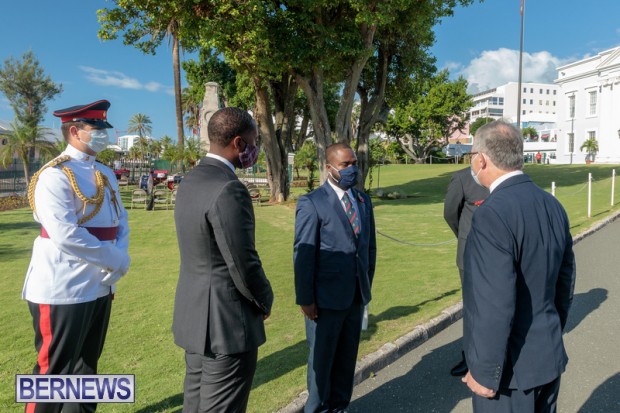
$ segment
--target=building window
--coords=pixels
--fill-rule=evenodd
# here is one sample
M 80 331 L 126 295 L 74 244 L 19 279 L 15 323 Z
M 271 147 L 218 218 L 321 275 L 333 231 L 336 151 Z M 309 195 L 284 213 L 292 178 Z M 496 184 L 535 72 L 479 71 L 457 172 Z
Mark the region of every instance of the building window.
M 549 89 L 546 89 L 546 93 L 548 96 L 550 92 Z
M 543 106 L 541 105 L 543 105 L 543 101 L 541 100 L 539 100 L 539 105 Z
M 501 97 L 499 99 L 499 105 L 503 105 L 504 103 L 504 99 L 505 98 Z
M 533 104 L 533 99 L 530 99 L 530 104 Z
M 588 131 L 588 139 L 596 139 L 596 132 L 594 131 Z
M 574 151 L 574 133 L 568 133 L 568 148 L 570 153 L 573 153 Z
M 523 99 L 523 104 L 526 104 L 527 103 L 527 99 Z
M 540 94 L 543 94 L 543 90 L 541 87 L 540 92 Z
M 526 114 L 526 110 L 523 110 L 522 113 L 524 116 Z
M 556 95 L 557 91 L 555 90 L 553 90 L 553 95 Z
M 546 106 L 549 106 L 549 102 L 548 99 L 545 103 Z
M 568 97 L 569 99 L 569 118 L 574 118 L 575 116 L 575 97 L 576 96 L 572 95 Z
M 556 106 L 556 101 L 553 101 L 553 106 Z
M 593 91 L 589 92 L 589 115 L 591 116 L 596 115 L 597 111 L 597 93 L 596 91 Z
M 533 93 L 533 88 L 530 88 L 530 93 Z
M 523 93 L 527 93 L 527 89 L 525 86 L 523 89 Z

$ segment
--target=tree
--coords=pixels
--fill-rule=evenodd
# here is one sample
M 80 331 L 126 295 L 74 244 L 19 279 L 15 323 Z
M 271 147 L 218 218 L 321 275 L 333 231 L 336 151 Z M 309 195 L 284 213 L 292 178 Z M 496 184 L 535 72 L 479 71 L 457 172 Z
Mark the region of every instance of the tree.
M 529 126 L 522 129 L 522 136 L 529 139 L 533 140 L 537 140 L 538 138 L 538 131 L 533 127 Z
M 476 131 L 482 126 L 486 124 L 494 121 L 496 119 L 489 117 L 480 117 L 470 124 L 469 129 L 469 131 L 470 135 L 475 136 Z
M 314 187 L 315 172 L 318 167 L 317 153 L 315 144 L 310 141 L 306 141 L 298 151 L 295 156 L 294 163 L 297 170 L 297 175 L 299 179 L 299 166 L 301 166 L 308 171 L 307 180 L 307 192 L 313 191 Z
M 106 149 L 98 153 L 97 154 L 96 159 L 100 162 L 106 165 L 111 166 L 113 165 L 113 161 L 115 160 L 115 153 L 113 149 L 107 148 Z
M 4 61 L 4 65 L 0 70 L 0 90 L 6 97 L 13 110 L 20 125 L 28 126 L 30 132 L 37 132 L 35 126 L 40 124 L 47 109 L 45 102 L 52 99 L 58 94 L 62 92 L 62 85 L 54 83 L 49 76 L 45 75 L 42 67 L 32 51 L 28 51 L 22 57 L 21 62 L 11 57 Z M 33 135 L 32 140 L 37 138 Z
M 386 129 L 388 136 L 396 139 L 407 155 L 413 158 L 416 163 L 423 163 L 433 149 L 439 146 L 441 142 L 455 131 L 463 128 L 467 111 L 472 105 L 471 97 L 466 93 L 467 83 L 463 78 L 453 81 L 449 80 L 449 72 L 445 69 L 429 79 L 412 81 L 411 94 L 408 101 L 394 109 L 394 113 L 389 116 Z
M 580 148 L 580 152 L 585 150 L 587 154 L 586 159 L 586 161 L 592 162 L 594 159 L 599 150 L 599 146 L 597 141 L 596 138 L 592 137 L 584 141 Z
M 98 35 L 102 40 L 112 40 L 117 38 L 119 33 L 123 32 L 123 42 L 127 45 L 132 45 L 147 54 L 155 54 L 157 48 L 166 37 L 172 45 L 173 69 L 175 101 L 175 109 L 177 124 L 178 144 L 179 148 L 184 148 L 184 137 L 180 71 L 180 39 L 183 35 L 184 21 L 193 3 L 191 0 L 159 0 L 155 2 L 145 2 L 138 0 L 113 0 L 117 7 L 113 9 L 104 8 L 97 11 L 99 21 L 101 25 Z
M 130 133 L 137 133 L 139 136 L 139 149 L 141 157 L 141 170 L 145 160 L 146 150 L 148 147 L 148 143 L 145 137 L 152 132 L 151 121 L 149 117 L 145 114 L 137 113 L 132 116 L 129 121 L 129 126 L 127 131 Z
M 29 168 L 31 161 L 31 154 L 36 150 L 44 154 L 55 156 L 60 153 L 54 142 L 51 142 L 45 139 L 46 136 L 52 136 L 50 129 L 40 127 L 37 125 L 33 126 L 26 124 L 22 124 L 15 120 L 12 124 L 12 129 L 5 136 L 7 140 L 7 144 L 0 149 L 0 162 L 4 168 L 12 163 L 15 155 L 22 161 L 25 180 L 28 185 L 30 181 Z
M 203 147 L 204 142 L 199 139 L 199 137 L 193 137 L 186 140 L 186 146 L 184 151 L 182 154 L 182 161 L 188 164 L 190 168 L 195 166 L 196 162 L 205 155 L 205 151 Z

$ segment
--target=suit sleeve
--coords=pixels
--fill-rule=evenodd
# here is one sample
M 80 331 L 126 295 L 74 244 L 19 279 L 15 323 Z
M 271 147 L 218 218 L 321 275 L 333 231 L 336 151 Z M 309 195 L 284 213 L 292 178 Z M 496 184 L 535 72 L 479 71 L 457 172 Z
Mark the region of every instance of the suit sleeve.
M 245 187 L 241 182 L 234 180 L 226 184 L 217 198 L 213 207 L 208 214 L 208 218 L 212 225 L 216 242 L 225 261 L 236 288 L 242 295 L 256 305 L 266 314 L 270 312 L 273 301 L 273 292 L 270 284 L 263 270 L 261 261 L 255 248 L 255 227 L 253 209 L 250 196 Z
M 564 330 L 567 320 L 570 307 L 572 302 L 575 284 L 576 270 L 575 259 L 573 249 L 573 241 L 569 229 L 568 219 L 565 219 L 566 227 L 565 231 L 567 240 L 563 258 L 556 286 L 556 290 L 555 303 L 560 319 L 562 330 Z
M 452 230 L 454 234 L 458 237 L 459 222 L 461 213 L 464 205 L 464 193 L 462 184 L 456 173 L 452 178 L 449 184 L 444 203 L 444 218 L 446 222 Z
M 464 320 L 465 350 L 467 362 L 472 375 L 477 382 L 488 388 L 498 390 L 516 306 L 516 280 L 517 276 L 514 263 L 514 242 L 510 231 L 495 212 L 489 208 L 479 208 L 474 216 L 474 221 L 467 240 L 463 291 L 465 316 Z
M 294 264 L 296 304 L 301 305 L 309 305 L 315 303 L 314 284 L 315 268 L 320 240 L 319 235 L 319 221 L 316 209 L 311 200 L 306 197 L 300 197 L 297 203 L 295 225 L 294 254 L 293 258 Z

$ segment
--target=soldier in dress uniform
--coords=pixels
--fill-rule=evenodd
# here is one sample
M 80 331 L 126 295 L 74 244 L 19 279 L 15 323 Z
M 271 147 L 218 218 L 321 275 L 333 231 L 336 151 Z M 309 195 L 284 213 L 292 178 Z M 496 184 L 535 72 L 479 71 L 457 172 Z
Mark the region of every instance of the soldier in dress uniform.
M 113 127 L 107 121 L 108 100 L 101 100 L 90 104 L 75 106 L 53 112 L 62 122 L 61 130 L 68 146 L 62 154 L 44 166 L 33 177 L 29 187 L 28 196 L 35 220 L 41 224 L 40 234 L 34 242 L 32 258 L 27 273 L 22 295 L 27 302 L 32 315 L 38 359 L 33 374 L 96 374 L 98 360 L 102 351 L 107 330 L 115 284 L 128 271 L 130 262 L 128 251 L 129 230 L 127 220 L 127 213 L 122 204 L 115 176 L 111 169 L 95 161 L 96 155 L 108 146 L 108 128 Z M 90 412 L 96 410 L 96 404 L 69 403 L 64 405 L 51 403 L 28 403 L 25 412 Z

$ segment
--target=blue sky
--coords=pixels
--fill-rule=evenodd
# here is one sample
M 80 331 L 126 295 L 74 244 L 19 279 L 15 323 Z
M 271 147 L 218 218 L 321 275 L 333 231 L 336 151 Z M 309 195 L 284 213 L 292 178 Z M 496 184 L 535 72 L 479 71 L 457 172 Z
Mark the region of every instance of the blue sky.
M 153 122 L 153 136 L 158 138 L 164 135 L 176 136 L 171 51 L 167 44 L 160 47 L 155 56 L 145 55 L 131 46 L 124 46 L 121 40 L 102 42 L 97 37 L 98 24 L 95 10 L 114 5 L 102 0 L 31 0 L 27 1 L 12 1 L 2 7 L 0 62 L 10 57 L 19 57 L 28 50 L 32 50 L 53 80 L 63 84 L 64 92 L 49 103 L 45 125 L 59 127 L 58 120 L 50 114 L 57 109 L 107 98 L 112 102 L 108 117 L 120 136 L 124 134 L 130 117 L 137 112 L 147 114 Z M 487 0 L 465 8 L 458 8 L 453 17 L 447 18 L 436 28 L 436 45 L 432 48 L 439 68 L 449 68 L 453 76 L 462 75 L 470 81 L 470 91 L 474 92 L 517 80 L 520 20 L 520 0 Z M 526 0 L 525 11 L 524 81 L 553 81 L 556 67 L 620 45 L 620 0 Z M 12 120 L 13 114 L 4 96 L 0 95 L 0 120 Z

